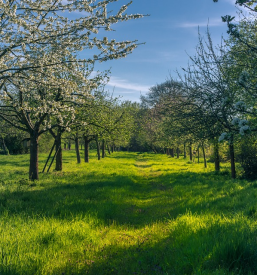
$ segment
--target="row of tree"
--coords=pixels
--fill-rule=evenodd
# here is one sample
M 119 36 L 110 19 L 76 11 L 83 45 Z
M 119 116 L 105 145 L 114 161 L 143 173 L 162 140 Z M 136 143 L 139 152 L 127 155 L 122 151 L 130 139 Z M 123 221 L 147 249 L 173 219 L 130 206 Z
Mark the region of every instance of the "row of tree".
M 12 135 L 16 130 L 24 142 L 29 141 L 30 163 L 29 179 L 38 179 L 38 155 L 39 137 L 48 133 L 54 141 L 49 157 L 55 148 L 56 170 L 62 170 L 62 139 L 74 140 L 78 163 L 80 163 L 79 142 L 83 141 L 84 153 L 84 161 L 89 162 L 88 148 L 91 141 L 95 139 L 98 155 L 100 159 L 100 141 L 102 145 L 102 157 L 106 147 L 120 146 L 136 151 L 144 151 L 165 152 L 178 158 L 182 147 L 185 157 L 188 150 L 191 161 L 201 147 L 206 167 L 206 145 L 212 145 L 215 168 L 218 172 L 220 168 L 220 142 L 227 142 L 231 165 L 231 177 L 236 178 L 235 152 L 241 145 L 240 160 L 245 172 L 251 177 L 256 176 L 257 164 L 257 152 L 255 139 L 256 125 L 257 82 L 256 75 L 257 65 L 256 8 L 255 1 L 240 0 L 235 3 L 251 11 L 236 24 L 231 16 L 222 17 L 223 21 L 227 22 L 229 37 L 217 46 L 213 45 L 209 31 L 204 39 L 200 34 L 195 56 L 190 56 L 190 62 L 183 74 L 178 73 L 177 79 L 170 79 L 161 84 L 152 87 L 146 95 L 141 97 L 141 103 L 122 102 L 114 98 L 104 91 L 104 86 L 108 80 L 109 72 L 94 72 L 93 68 L 94 62 L 123 57 L 134 49 L 139 44 L 135 41 L 125 42 L 108 41 L 106 37 L 101 38 L 95 34 L 101 29 L 109 30 L 111 23 L 138 18 L 143 16 L 125 14 L 128 5 L 124 6 L 114 15 L 107 14 L 106 9 L 108 4 L 115 1 L 76 1 L 71 1 L 67 4 L 57 0 L 50 4 L 46 1 L 4 1 L 0 8 L 2 17 L 0 59 L 0 112 L 2 136 Z M 99 52 L 91 58 L 80 60 L 77 55 L 79 50 L 97 48 Z M 73 20 L 60 15 L 60 11 L 86 11 L 87 15 Z M 6 142 L 2 137 L 2 147 L 6 152 Z
M 116 23 L 143 17 L 139 14 L 129 15 L 125 12 L 132 2 L 119 8 L 115 4 L 118 0 L 67 1 L 57 0 L 50 1 L 46 0 L 2 0 L 0 4 L 0 107 L 1 129 L 6 129 L 11 126 L 23 132 L 28 136 L 30 147 L 30 161 L 29 178 L 33 180 L 38 179 L 38 155 L 39 137 L 49 131 L 54 138 L 56 150 L 57 170 L 61 170 L 61 139 L 64 132 L 72 131 L 76 141 L 79 135 L 84 135 L 85 144 L 93 136 L 99 136 L 103 138 L 118 135 L 117 124 L 121 124 L 122 114 L 118 105 L 99 92 L 108 80 L 108 72 L 94 72 L 94 62 L 126 57 L 140 44 L 136 41 L 121 41 L 109 40 L 104 36 L 105 32 L 112 30 L 111 26 Z M 86 58 L 79 58 L 81 50 Z M 112 13 L 107 11 L 108 6 L 112 6 Z M 99 128 L 97 132 L 91 129 L 95 127 Z
M 245 172 L 250 177 L 256 177 L 257 163 L 256 139 L 255 134 L 257 127 L 257 80 L 256 76 L 257 68 L 257 7 L 255 1 L 239 1 L 235 3 L 248 9 L 247 15 L 241 14 L 241 19 L 238 23 L 234 23 L 234 18 L 230 16 L 221 17 L 228 25 L 228 38 L 223 40 L 221 45 L 214 46 L 208 29 L 205 38 L 199 34 L 199 42 L 196 48 L 196 54 L 190 57 L 189 67 L 183 69 L 184 73 L 177 73 L 177 79 L 171 78 L 163 83 L 152 87 L 146 95 L 141 97 L 142 105 L 144 109 L 144 122 L 141 126 L 147 134 L 145 140 L 155 152 L 160 148 L 166 148 L 171 151 L 171 156 L 182 146 L 189 148 L 190 159 L 192 159 L 192 145 L 202 146 L 204 161 L 206 167 L 205 144 L 212 144 L 215 168 L 218 172 L 220 168 L 220 155 L 219 150 L 220 142 L 227 142 L 229 149 L 232 179 L 236 177 L 235 153 L 235 146 L 243 148 L 237 157 L 241 162 Z

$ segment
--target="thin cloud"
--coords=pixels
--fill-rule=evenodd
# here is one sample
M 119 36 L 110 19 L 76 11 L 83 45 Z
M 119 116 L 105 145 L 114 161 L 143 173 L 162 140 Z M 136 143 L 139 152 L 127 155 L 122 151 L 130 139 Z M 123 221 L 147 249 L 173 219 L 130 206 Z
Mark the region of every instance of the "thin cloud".
M 143 85 L 136 83 L 129 82 L 128 80 L 127 80 L 112 76 L 110 79 L 110 80 L 107 85 L 107 86 L 111 86 L 111 87 L 133 91 L 142 92 L 147 92 L 151 86 Z
M 203 27 L 210 26 L 208 27 L 219 26 L 224 26 L 224 24 L 221 19 L 222 18 L 216 18 L 218 19 L 213 19 L 208 21 L 202 22 L 185 22 L 179 25 L 179 27 L 184 28 L 190 28 Z

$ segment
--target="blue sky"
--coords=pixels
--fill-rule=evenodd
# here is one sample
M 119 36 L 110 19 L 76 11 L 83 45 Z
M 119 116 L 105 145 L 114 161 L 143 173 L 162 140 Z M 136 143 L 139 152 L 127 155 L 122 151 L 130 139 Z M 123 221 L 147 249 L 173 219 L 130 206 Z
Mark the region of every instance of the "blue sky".
M 140 46 L 130 55 L 123 59 L 98 64 L 95 68 L 101 71 L 106 69 L 111 68 L 111 78 L 109 84 L 105 87 L 116 96 L 121 96 L 123 100 L 139 101 L 140 94 L 145 94 L 151 86 L 164 82 L 170 75 L 174 77 L 176 76 L 175 70 L 188 65 L 188 54 L 193 56 L 198 40 L 198 26 L 202 35 L 206 32 L 208 23 L 214 44 L 218 44 L 221 40 L 221 35 L 226 36 L 227 29 L 226 24 L 221 22 L 221 15 L 233 15 L 237 12 L 234 4 L 235 0 L 219 0 L 218 4 L 210 0 L 186 0 L 182 1 L 170 0 L 134 0 L 132 5 L 128 8 L 128 13 L 135 13 L 148 14 L 151 16 L 140 19 L 121 23 L 114 26 L 115 32 L 107 33 L 108 37 L 114 38 L 117 40 L 132 40 L 136 39 L 147 44 Z M 127 0 L 120 0 L 114 5 L 122 5 L 128 2 Z

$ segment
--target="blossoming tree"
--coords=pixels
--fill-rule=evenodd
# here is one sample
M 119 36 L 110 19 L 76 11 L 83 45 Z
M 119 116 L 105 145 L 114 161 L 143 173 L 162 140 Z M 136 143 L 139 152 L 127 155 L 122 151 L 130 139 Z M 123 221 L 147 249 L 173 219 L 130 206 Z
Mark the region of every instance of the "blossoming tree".
M 120 8 L 114 15 L 107 12 L 107 6 L 119 0 L 107 0 L 103 1 L 89 0 L 69 1 L 55 0 L 51 1 L 47 0 L 12 0 L 1 0 L 0 5 L 0 113 L 0 118 L 17 128 L 28 132 L 30 136 L 30 167 L 29 178 L 33 180 L 38 179 L 38 139 L 41 134 L 50 129 L 56 127 L 64 121 L 73 120 L 76 104 L 86 99 L 90 90 L 94 89 L 99 85 L 100 77 L 89 78 L 86 72 L 91 70 L 96 61 L 105 61 L 125 57 L 137 47 L 137 41 L 125 41 L 117 42 L 98 35 L 99 30 L 110 31 L 112 24 L 143 17 L 137 14 L 131 15 L 125 13 L 132 1 Z M 85 59 L 78 59 L 78 51 L 92 49 L 91 54 L 87 54 Z M 76 17 L 72 19 L 67 13 L 71 13 Z M 52 124 L 57 119 L 58 123 Z M 69 77 L 63 77 L 63 73 Z

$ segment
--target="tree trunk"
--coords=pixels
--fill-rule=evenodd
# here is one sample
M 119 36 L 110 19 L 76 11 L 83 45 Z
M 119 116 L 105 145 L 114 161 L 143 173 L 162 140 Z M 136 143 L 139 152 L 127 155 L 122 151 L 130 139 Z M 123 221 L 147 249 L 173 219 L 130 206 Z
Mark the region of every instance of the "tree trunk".
M 204 160 L 204 167 L 207 168 L 206 158 L 204 145 L 202 142 L 202 148 Z
M 172 148 L 171 151 L 171 155 L 174 159 L 174 148 Z
M 9 155 L 9 151 L 5 143 L 5 141 L 3 137 L 2 138 L 3 146 L 3 150 L 5 155 Z
M 111 153 L 110 148 L 108 143 L 107 146 L 108 153 L 110 156 Z
M 214 155 L 215 167 L 215 171 L 220 171 L 220 164 L 219 149 L 219 145 L 217 140 L 215 140 L 214 143 Z
M 66 150 L 66 143 L 64 143 L 64 150 Z
M 192 144 L 191 143 L 189 147 L 190 161 L 194 160 L 193 159 L 192 148 Z
M 198 156 L 198 163 L 200 163 L 200 149 L 199 151 L 200 146 L 198 144 L 198 150 L 197 148 Z
M 106 157 L 105 156 L 105 141 L 103 138 L 102 143 L 102 158 Z
M 152 149 L 155 154 L 157 154 L 157 152 L 154 146 L 151 146 Z
M 177 158 L 179 158 L 179 147 L 177 147 Z
M 76 135 L 75 140 L 75 148 L 76 152 L 77 162 L 79 165 L 81 162 L 80 156 L 79 145 L 79 139 Z
M 114 145 L 112 145 L 111 148 L 112 154 L 114 151 Z
M 234 180 L 236 177 L 235 162 L 234 150 L 234 146 L 232 142 L 229 146 L 230 152 L 231 168 L 231 176 Z
M 184 143 L 184 159 L 187 157 L 186 152 L 186 143 Z
M 81 143 L 81 150 L 83 150 L 83 145 Z
M 38 132 L 34 131 L 34 132 L 30 134 L 30 160 L 29 175 L 29 179 L 32 180 L 37 180 L 39 179 L 38 168 Z
M 96 138 L 97 154 L 98 158 L 99 161 L 101 157 L 100 156 L 100 146 L 98 140 L 98 138 Z
M 62 155 L 61 140 L 62 132 L 60 128 L 58 128 L 56 138 L 56 153 L 57 151 L 56 158 L 56 163 L 55 170 L 58 171 L 62 171 Z
M 89 161 L 89 142 L 90 142 L 87 136 L 84 136 L 84 160 L 87 164 Z

